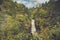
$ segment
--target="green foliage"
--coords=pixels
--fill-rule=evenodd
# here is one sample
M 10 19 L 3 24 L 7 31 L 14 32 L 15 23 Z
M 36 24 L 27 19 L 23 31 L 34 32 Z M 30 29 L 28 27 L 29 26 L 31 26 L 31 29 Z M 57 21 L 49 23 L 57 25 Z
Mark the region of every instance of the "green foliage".
M 23 4 L 18 4 L 18 3 L 12 1 L 12 0 L 4 0 L 2 1 L 2 5 L 0 5 L 0 40 L 54 40 L 55 39 L 55 37 L 53 38 L 53 34 L 55 34 L 56 35 L 56 38 L 58 40 L 60 38 L 60 32 L 59 29 L 60 29 L 60 9 L 58 9 L 60 6 L 59 6 L 59 2 L 57 1 L 57 2 L 52 2 L 51 0 L 50 2 L 46 3 L 45 4 L 42 4 L 42 6 L 41 7 L 33 8 L 31 9 L 26 8 Z M 37 32 L 37 36 L 34 35 L 35 36 L 31 35 L 29 32 L 30 32 L 30 26 L 31 26 L 30 24 L 31 24 L 31 19 L 33 18 L 33 19 L 35 19 L 35 22 L 36 22 L 36 28 L 39 32 Z M 38 28 L 41 28 L 38 30 Z M 55 9 L 57 9 L 55 10 Z M 1 3 L 0 3 L 1 4 Z M 56 4 L 56 5 L 55 5 Z M 58 5 L 58 6 L 57 5 Z M 58 6 L 59 6 L 59 7 Z M 53 39 L 52 39 L 53 38 Z

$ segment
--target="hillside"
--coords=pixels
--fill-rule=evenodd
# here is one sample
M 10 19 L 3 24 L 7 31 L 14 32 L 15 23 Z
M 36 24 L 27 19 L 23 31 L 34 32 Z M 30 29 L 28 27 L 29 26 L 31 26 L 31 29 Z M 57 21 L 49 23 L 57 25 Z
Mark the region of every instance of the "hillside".
M 42 6 L 34 8 L 27 9 L 29 8 L 25 7 L 25 5 L 21 4 L 16 3 L 18 2 L 14 2 L 11 0 L 0 0 L 0 40 L 60 40 L 60 1 L 59 0 L 57 1 L 53 1 L 53 2 L 50 0 L 48 3 L 42 4 Z M 36 33 L 37 36 L 31 34 L 31 20 L 34 19 L 35 21 L 36 32 L 37 34 Z

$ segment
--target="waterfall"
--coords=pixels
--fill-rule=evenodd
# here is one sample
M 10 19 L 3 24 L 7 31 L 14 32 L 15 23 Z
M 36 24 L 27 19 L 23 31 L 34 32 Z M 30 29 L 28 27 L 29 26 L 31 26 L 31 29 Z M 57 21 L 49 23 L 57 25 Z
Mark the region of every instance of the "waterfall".
M 31 32 L 33 36 L 36 32 L 35 21 L 33 18 L 31 21 Z

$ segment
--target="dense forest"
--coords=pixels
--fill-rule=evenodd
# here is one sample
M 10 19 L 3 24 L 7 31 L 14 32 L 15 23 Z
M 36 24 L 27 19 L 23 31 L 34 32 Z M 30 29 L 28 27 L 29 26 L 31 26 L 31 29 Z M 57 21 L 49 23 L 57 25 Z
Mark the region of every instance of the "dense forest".
M 0 0 L 0 40 L 60 40 L 60 0 L 56 1 L 55 0 L 51 0 L 47 3 L 44 4 L 44 3 L 40 5 L 43 5 L 35 8 L 33 7 L 34 8 L 29 8 L 25 7 L 25 5 L 17 3 L 18 2 L 14 2 L 11 0 Z M 31 28 L 30 30 L 31 24 L 31 19 L 34 19 L 35 21 L 36 32 L 35 35 L 32 35 L 31 32 Z

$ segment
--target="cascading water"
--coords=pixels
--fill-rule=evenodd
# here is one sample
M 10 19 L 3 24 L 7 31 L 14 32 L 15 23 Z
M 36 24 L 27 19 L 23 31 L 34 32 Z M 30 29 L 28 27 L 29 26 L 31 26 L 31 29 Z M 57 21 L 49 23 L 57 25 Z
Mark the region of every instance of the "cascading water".
M 31 32 L 33 36 L 36 32 L 35 21 L 33 18 L 31 21 Z

